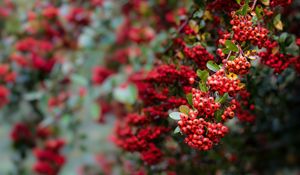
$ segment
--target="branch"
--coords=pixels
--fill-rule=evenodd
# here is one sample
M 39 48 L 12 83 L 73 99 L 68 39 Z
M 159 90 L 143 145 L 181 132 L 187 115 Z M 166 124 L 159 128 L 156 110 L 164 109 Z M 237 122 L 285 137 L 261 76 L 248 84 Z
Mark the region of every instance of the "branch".
M 252 5 L 251 10 L 254 10 L 255 6 L 256 6 L 257 0 L 254 0 L 253 4 Z
M 196 8 L 191 14 L 179 27 L 180 28 L 178 28 L 176 33 L 179 34 L 188 23 L 193 17 L 194 15 L 198 10 Z M 173 44 L 173 43 L 163 52 L 166 53 L 167 52 L 172 48 Z

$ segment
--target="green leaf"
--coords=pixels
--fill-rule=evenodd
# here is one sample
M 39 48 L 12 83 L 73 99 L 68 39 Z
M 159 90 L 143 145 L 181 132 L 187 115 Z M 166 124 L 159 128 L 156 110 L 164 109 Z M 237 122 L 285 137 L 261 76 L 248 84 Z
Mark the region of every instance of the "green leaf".
M 197 73 L 198 77 L 203 81 L 206 82 L 207 79 L 209 75 L 209 72 L 207 70 L 203 70 L 203 71 L 199 69 L 198 68 Z
M 228 93 L 224 93 L 226 94 L 222 94 L 224 95 L 216 101 L 221 104 L 225 102 L 227 101 L 225 100 L 227 100 L 229 96 Z
M 188 115 L 190 110 L 188 106 L 184 105 L 182 105 L 179 107 L 179 111 L 183 113 Z
M 281 34 L 279 38 L 279 42 L 282 43 L 284 43 L 288 36 L 288 34 L 289 33 L 285 32 Z
M 204 12 L 202 9 L 199 9 L 198 11 L 194 13 L 193 17 L 196 18 L 201 18 L 203 16 Z
M 227 48 L 223 48 L 222 51 L 224 54 L 229 54 L 230 50 Z
M 67 126 L 71 123 L 71 119 L 72 119 L 70 115 L 68 114 L 66 114 L 62 116 L 60 122 L 62 125 L 66 127 Z
M 207 92 L 208 91 L 208 87 L 207 87 L 205 82 L 200 82 L 199 85 L 200 90 L 203 92 Z
M 291 45 L 294 41 L 295 43 L 295 38 L 296 40 L 295 36 L 291 35 L 289 35 L 289 34 L 285 32 L 281 34 L 278 40 L 281 45 L 282 43 L 284 47 Z
M 91 115 L 93 119 L 98 119 L 100 114 L 100 111 L 99 104 L 95 103 L 91 106 L 91 112 L 90 110 L 91 114 Z
M 115 99 L 120 102 L 123 103 L 133 104 L 136 101 L 137 97 L 137 91 L 136 87 L 132 84 L 128 85 L 128 86 L 124 88 L 125 87 L 118 87 L 114 89 L 113 94 L 114 99 Z
M 16 34 L 20 32 L 22 30 L 19 30 L 23 27 L 21 27 L 21 23 L 20 18 L 19 20 L 16 16 L 15 18 L 16 15 L 13 16 L 12 14 L 11 17 L 5 18 L 7 19 L 2 22 L 5 22 L 5 28 L 4 30 L 8 32 L 10 34 Z
M 278 16 L 277 14 L 273 20 L 273 23 L 274 27 L 278 30 L 283 30 L 283 24 L 281 20 L 281 14 L 278 14 Z
M 224 66 L 223 65 L 222 63 L 218 65 L 220 69 Z
M 226 40 L 225 43 L 226 48 L 232 51 L 237 52 L 239 51 L 238 47 L 230 40 Z
M 241 1 L 242 0 L 236 0 L 236 1 L 240 6 Z
M 257 18 L 260 19 L 262 17 L 263 9 L 261 6 L 256 6 L 255 11 Z
M 88 81 L 87 80 L 84 76 L 77 74 L 73 74 L 71 77 L 72 82 L 79 85 L 86 86 L 88 85 Z
M 233 56 L 230 56 L 228 60 L 232 60 L 231 61 L 235 59 L 237 57 Z
M 222 121 L 222 117 L 221 117 L 223 113 L 223 110 L 217 110 L 214 114 L 215 118 L 217 122 L 221 122 Z
M 169 114 L 169 117 L 174 120 L 180 120 L 181 119 L 180 116 L 182 113 L 180 112 L 173 112 Z
M 178 125 L 174 130 L 174 134 L 176 134 L 182 131 L 180 129 Z
M 260 0 L 262 3 L 263 4 L 267 6 L 271 5 L 270 4 L 270 0 Z
M 203 8 L 205 7 L 205 2 L 202 0 L 194 0 L 194 2 L 198 7 Z
M 186 96 L 186 98 L 188 102 L 189 105 L 193 106 L 192 97 L 192 93 L 188 93 Z
M 247 14 L 249 7 L 248 3 L 244 4 L 241 10 L 241 15 L 245 16 Z
M 35 92 L 31 92 L 27 93 L 24 95 L 24 99 L 30 101 L 34 100 L 38 100 L 42 98 L 44 94 L 42 91 L 37 91 Z
M 208 69 L 212 71 L 217 72 L 220 68 L 216 63 L 210 60 L 211 61 L 208 61 L 206 65 Z

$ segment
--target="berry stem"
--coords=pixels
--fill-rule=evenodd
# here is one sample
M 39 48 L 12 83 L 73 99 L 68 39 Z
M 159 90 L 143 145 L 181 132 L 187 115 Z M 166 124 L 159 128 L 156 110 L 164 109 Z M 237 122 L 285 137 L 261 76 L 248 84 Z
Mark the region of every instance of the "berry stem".
M 255 6 L 256 6 L 257 0 L 254 0 L 253 4 L 252 5 L 251 10 L 254 10 Z
M 230 51 L 226 58 L 226 60 L 228 60 L 232 53 L 232 51 Z

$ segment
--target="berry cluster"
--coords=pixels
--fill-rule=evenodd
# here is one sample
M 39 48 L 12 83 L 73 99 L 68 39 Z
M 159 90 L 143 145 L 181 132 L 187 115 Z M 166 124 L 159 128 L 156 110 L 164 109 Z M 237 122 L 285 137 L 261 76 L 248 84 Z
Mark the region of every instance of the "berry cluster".
M 196 35 L 197 34 L 195 30 L 192 29 L 194 28 L 192 28 L 188 25 L 186 25 L 183 29 L 184 34 L 189 35 Z
M 48 107 L 51 109 L 55 107 L 63 107 L 64 104 L 68 99 L 70 95 L 68 92 L 63 92 L 65 91 L 61 92 L 56 96 L 52 97 L 48 100 Z
M 90 14 L 87 10 L 81 7 L 75 7 L 70 10 L 68 16 L 67 14 L 67 19 L 69 22 L 79 26 L 85 26 L 89 24 L 91 19 Z
M 191 86 L 189 81 L 190 77 L 196 78 L 196 74 L 190 67 L 181 65 L 178 69 L 173 65 L 162 65 L 158 66 L 147 74 L 145 78 L 141 80 L 143 82 L 143 86 L 139 85 L 139 91 L 140 97 L 143 101 L 144 104 L 143 111 L 145 113 L 152 118 L 166 118 L 168 115 L 168 110 L 176 108 L 183 104 L 187 104 L 185 98 L 172 95 L 173 94 L 169 90 L 170 85 L 181 84 L 178 86 L 178 90 L 182 90 L 182 87 Z
M 9 65 L 10 64 L 0 64 L 0 108 L 5 105 L 9 102 L 9 97 L 10 91 L 7 87 L 6 85 L 10 83 L 15 82 L 15 80 L 17 76 L 16 72 L 12 71 Z
M 213 1 L 209 3 L 207 7 L 209 8 L 207 9 L 210 9 L 214 11 L 221 11 L 227 13 L 232 12 L 230 11 L 236 10 L 240 7 L 239 6 L 234 0 L 223 1 L 225 0 L 213 0 Z
M 256 108 L 255 107 L 253 103 L 251 103 L 251 98 L 250 100 L 251 94 L 246 90 L 241 90 L 239 94 L 239 101 L 240 102 L 236 103 L 237 108 L 236 115 L 239 120 L 245 122 L 254 122 L 255 118 L 257 117 L 250 112 L 252 111 Z
M 93 84 L 97 85 L 101 85 L 106 79 L 107 78 L 114 73 L 113 72 L 113 71 L 104 67 L 98 66 L 97 66 L 93 68 L 92 73 L 92 80 Z
M 129 114 L 125 116 L 125 122 L 118 122 L 116 126 L 115 130 L 117 137 L 113 139 L 115 143 L 124 149 L 132 152 L 135 151 L 142 151 L 146 149 L 148 144 L 162 135 L 163 133 L 168 131 L 169 129 L 165 127 L 161 126 L 153 126 L 149 125 L 150 121 L 148 117 L 144 115 L 140 115 L 135 113 L 133 114 Z
M 256 116 L 249 111 L 247 110 L 238 110 L 237 113 L 237 117 L 240 121 L 245 122 L 253 123 L 255 121 L 256 117 Z
M 232 24 L 232 29 L 234 33 L 233 38 L 234 40 L 242 42 L 245 41 L 250 41 L 253 45 L 257 45 L 259 47 L 263 47 L 265 41 L 267 41 L 268 37 L 268 35 L 267 37 L 269 31 L 267 29 L 257 25 L 256 27 L 251 20 L 253 18 L 249 15 L 244 16 L 236 15 L 234 11 L 231 15 L 233 19 L 230 22 L 231 26 Z
M 134 25 L 130 19 L 126 17 L 123 23 L 118 29 L 116 35 L 118 44 L 122 44 L 126 42 L 130 42 L 142 44 L 143 43 L 148 43 L 154 39 L 156 34 L 155 35 L 155 30 L 149 26 L 143 25 L 138 26 Z
M 148 146 L 147 150 L 145 150 L 141 152 L 141 159 L 149 165 L 153 165 L 158 163 L 156 162 L 161 162 L 161 160 L 163 156 L 163 154 L 160 149 L 155 146 L 156 145 L 152 143 Z
M 295 69 L 298 73 L 299 75 L 300 71 L 300 56 L 296 57 L 291 58 L 291 62 L 293 65 Z
M 213 55 L 208 52 L 205 48 L 200 45 L 195 46 L 190 48 L 186 46 L 185 46 L 183 51 L 184 53 L 188 58 L 193 60 L 197 65 L 200 69 L 205 69 L 206 67 L 206 62 L 214 59 Z
M 227 69 L 228 71 L 236 74 L 241 75 L 248 73 L 249 70 L 251 66 L 250 62 L 247 59 L 247 58 L 241 55 L 241 56 L 238 57 L 233 60 L 223 60 L 223 64 L 225 64 L 226 71 Z
M 162 153 L 155 143 L 155 140 L 161 137 L 165 133 L 169 131 L 169 129 L 165 127 L 161 126 L 153 126 L 149 125 L 149 120 L 146 119 L 145 116 L 141 116 L 136 114 L 132 115 L 130 113 L 128 119 L 126 116 L 126 123 L 120 124 L 122 123 L 117 124 L 115 129 L 116 137 L 113 138 L 114 143 L 125 150 L 132 152 L 136 152 L 140 153 L 141 157 L 146 163 L 150 165 L 159 163 L 162 159 Z
M 228 131 L 228 128 L 220 123 L 211 123 L 206 121 L 202 118 L 197 119 L 197 117 L 198 111 L 191 111 L 190 110 L 189 115 L 183 114 L 180 115 L 181 120 L 179 122 L 178 120 L 178 125 L 182 133 L 186 135 L 185 142 L 191 147 L 195 149 L 207 151 L 213 147 L 213 145 L 219 143 L 220 139 L 225 136 L 225 135 Z
M 61 149 L 64 145 L 64 141 L 59 139 L 55 139 L 57 140 L 47 140 L 45 143 L 44 147 L 41 149 L 38 148 L 34 149 L 34 154 L 37 160 L 33 166 L 33 169 L 36 173 L 48 175 L 57 175 L 60 169 L 64 164 L 65 162 L 65 158 L 60 152 Z
M 277 6 L 286 6 L 291 4 L 292 2 L 292 0 L 270 0 L 270 6 L 274 7 Z
M 9 91 L 5 86 L 1 85 L 0 86 L 0 108 L 1 108 L 9 102 L 9 96 L 10 92 Z
M 196 76 L 196 74 L 190 67 L 182 65 L 177 69 L 175 65 L 171 64 L 172 65 L 161 65 L 156 68 L 148 73 L 148 78 L 147 76 L 146 81 L 158 83 L 171 84 L 178 83 L 178 82 L 182 84 L 183 85 L 188 85 L 189 83 L 189 78 L 193 77 L 194 79 Z
M 228 78 L 225 74 L 225 71 L 222 69 L 221 69 L 207 79 L 207 83 L 212 91 L 218 91 L 221 95 L 225 93 L 233 94 L 241 89 L 240 85 L 239 87 L 240 81 L 239 79 L 232 79 Z
M 55 56 L 52 54 L 54 47 L 54 45 L 50 42 L 46 40 L 37 39 L 30 37 L 29 37 L 22 40 L 21 40 L 16 43 L 16 48 L 18 52 L 12 55 L 12 60 L 16 61 L 20 66 L 25 67 L 29 67 L 45 72 L 50 72 L 55 64 L 56 60 Z
M 289 59 L 291 56 L 280 53 L 278 51 L 279 44 L 275 41 L 271 41 L 269 40 L 265 42 L 265 46 L 266 50 L 258 53 L 260 54 L 257 54 L 260 56 L 261 60 L 262 63 L 274 69 L 274 73 L 280 73 L 284 70 L 290 65 L 292 60 Z
M 218 40 L 218 44 L 224 46 L 225 46 L 225 44 L 226 40 L 230 40 L 230 38 L 231 34 L 229 32 L 220 30 L 218 32 L 219 39 Z M 224 54 L 221 48 L 218 48 L 216 51 L 217 55 L 218 55 L 223 59 L 225 59 L 225 52 Z
M 131 125 L 136 125 L 134 126 L 143 125 L 149 122 L 148 118 L 144 115 L 139 115 L 135 113 L 133 114 L 128 114 L 126 117 L 125 122 Z
M 210 96 L 208 92 L 203 92 L 197 89 L 193 88 L 192 91 L 193 98 L 192 99 L 194 107 L 197 109 L 197 112 L 193 113 L 193 115 L 206 116 L 204 117 L 213 116 L 215 112 L 215 111 L 219 109 L 220 108 L 220 104 L 216 102 L 214 98 Z
M 29 146 L 29 147 L 33 146 L 34 142 L 34 137 L 28 125 L 24 123 L 16 123 L 12 129 L 10 135 L 10 137 L 15 147 L 17 147 L 21 145 L 25 146 Z
M 145 27 L 141 26 L 143 27 L 134 27 L 130 28 L 128 32 L 129 32 L 128 35 L 130 40 L 137 43 L 142 43 L 149 42 L 154 39 L 155 35 L 155 31 L 151 28 L 149 27 Z
M 289 60 L 286 55 L 279 53 L 273 54 L 269 52 L 260 52 L 259 55 L 261 58 L 262 63 L 274 69 L 274 73 L 280 73 L 287 68 L 290 64 Z
M 230 105 L 224 109 L 224 111 L 222 115 L 221 116 L 222 120 L 225 121 L 228 119 L 232 119 L 235 115 L 235 111 L 237 108 L 237 102 L 234 98 L 232 101 L 231 99 Z
M 9 65 L 10 64 L 0 64 L 0 82 L 7 83 L 14 82 L 17 76 L 16 72 L 12 71 Z
M 52 134 L 52 130 L 48 127 L 41 127 L 40 125 L 35 128 L 31 128 L 33 127 L 29 124 L 24 122 L 20 122 L 15 124 L 14 124 L 13 128 L 12 128 L 10 133 L 10 137 L 14 145 L 14 146 L 18 147 L 19 146 L 25 146 L 25 145 L 30 147 L 35 145 L 35 144 L 40 138 L 42 140 L 47 138 Z

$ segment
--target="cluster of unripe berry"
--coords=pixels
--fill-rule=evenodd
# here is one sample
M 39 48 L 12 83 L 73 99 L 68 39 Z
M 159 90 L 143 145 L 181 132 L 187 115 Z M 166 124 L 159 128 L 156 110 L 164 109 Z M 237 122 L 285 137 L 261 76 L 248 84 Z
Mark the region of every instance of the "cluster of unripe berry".
M 232 29 L 234 32 L 233 39 L 237 41 L 243 42 L 244 41 L 249 41 L 254 45 L 258 45 L 256 46 L 262 47 L 264 43 L 268 38 L 268 31 L 267 29 L 260 26 L 255 26 L 251 20 L 252 20 L 252 17 L 249 15 L 244 16 L 236 15 L 233 11 L 231 15 L 233 19 L 230 22 L 231 26 L 232 24 Z
M 251 66 L 250 62 L 247 59 L 247 58 L 241 55 L 241 56 L 238 57 L 233 60 L 223 60 L 223 64 L 225 64 L 225 68 L 230 72 L 241 75 L 248 73 L 249 70 Z
M 220 107 L 220 103 L 215 102 L 215 100 L 214 98 L 210 96 L 208 92 L 203 92 L 197 89 L 193 88 L 192 91 L 192 95 L 193 95 L 192 99 L 194 107 L 199 111 L 196 112 L 191 114 L 191 115 L 195 115 L 199 114 L 201 116 L 206 116 L 204 117 L 213 116 L 215 112 L 215 111 L 219 109 Z
M 211 123 L 206 121 L 202 118 L 197 119 L 198 111 L 196 110 L 194 111 L 190 110 L 189 115 L 183 114 L 180 115 L 181 120 L 179 122 L 178 120 L 178 125 L 182 133 L 186 135 L 186 137 L 184 141 L 191 147 L 195 149 L 202 150 L 206 151 L 212 148 L 214 144 L 218 143 L 222 137 L 224 137 L 227 132 L 228 132 L 228 128 L 222 124 L 220 123 Z
M 207 83 L 210 87 L 210 90 L 215 91 L 217 91 L 222 95 L 227 92 L 227 93 L 232 94 L 235 92 L 240 90 L 242 88 L 238 85 L 240 84 L 240 80 L 238 79 L 231 79 L 227 77 L 224 70 L 222 69 L 221 69 L 218 71 L 213 75 L 208 77 L 207 82 Z

